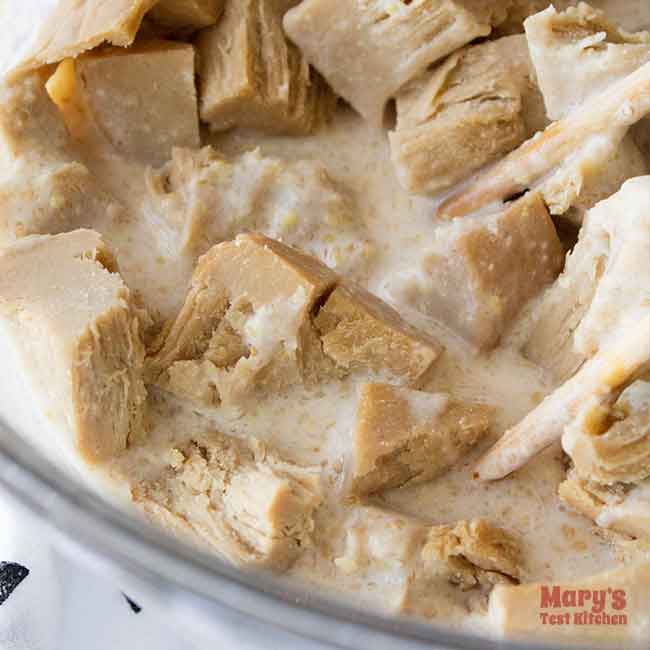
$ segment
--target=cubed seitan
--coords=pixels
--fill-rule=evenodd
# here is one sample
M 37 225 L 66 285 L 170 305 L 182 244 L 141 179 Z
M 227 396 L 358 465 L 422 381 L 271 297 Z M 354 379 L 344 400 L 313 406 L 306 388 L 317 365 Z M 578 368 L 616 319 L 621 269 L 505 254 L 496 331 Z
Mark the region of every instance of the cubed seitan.
M 525 23 L 526 35 L 540 88 L 543 93 L 549 119 L 558 120 L 581 105 L 591 96 L 606 90 L 608 86 L 633 72 L 639 67 L 650 60 L 650 34 L 646 32 L 630 33 L 609 21 L 604 12 L 596 9 L 581 1 L 577 6 L 568 7 L 565 11 L 559 12 L 552 6 L 528 18 Z
M 439 320 L 481 349 L 489 349 L 497 344 L 505 328 L 525 303 L 553 281 L 561 269 L 564 255 L 555 227 L 539 195 L 531 193 L 518 200 L 502 212 L 472 220 L 458 220 L 446 227 L 440 227 L 435 234 L 435 245 L 426 255 L 412 285 L 404 287 L 408 300 L 421 311 Z
M 293 4 L 293 0 L 227 0 L 223 17 L 217 25 L 201 32 L 197 39 L 199 63 L 200 116 L 214 131 L 223 131 L 236 126 L 255 128 L 266 132 L 290 134 L 308 134 L 329 118 L 336 104 L 336 99 L 317 73 L 311 69 L 299 49 L 287 41 L 282 28 L 282 15 Z
M 58 62 L 66 58 L 74 57 L 105 42 L 124 47 L 132 44 L 145 14 L 155 4 L 156 0 L 112 0 L 108 3 L 97 0 L 57 0 L 51 12 L 35 12 L 35 18 L 40 21 L 37 39 L 17 67 L 19 70 L 34 69 L 44 65 Z
M 353 450 L 351 466 L 351 492 L 356 495 L 365 495 L 388 489 L 429 481 L 439 476 L 464 457 L 473 446 L 487 433 L 489 426 L 489 409 L 485 406 L 464 404 L 443 393 L 431 394 L 386 384 L 368 383 L 360 386 L 356 425 L 353 434 Z
M 324 354 L 344 373 L 361 373 L 374 379 L 414 387 L 422 384 L 442 350 L 436 339 L 406 322 L 393 308 L 372 294 L 351 283 L 341 283 L 329 296 L 318 312 L 314 322 L 321 341 Z
M 631 538 L 650 540 L 650 518 L 648 507 L 650 503 L 649 495 L 650 483 L 643 481 L 637 484 L 621 483 L 606 485 L 582 478 L 572 470 L 558 488 L 559 498 L 577 512 L 594 521 L 599 526 Z
M 131 485 L 132 498 L 154 524 L 159 525 L 182 538 L 210 547 L 228 560 L 240 566 L 262 566 L 283 572 L 309 546 L 314 525 L 313 514 L 321 501 L 318 472 L 313 469 L 291 465 L 278 458 L 261 444 L 233 438 L 214 432 L 195 436 L 169 450 L 169 460 L 158 474 Z
M 363 117 L 376 124 L 382 123 L 387 102 L 408 82 L 420 75 L 429 66 L 476 38 L 489 34 L 491 27 L 505 19 L 507 3 L 492 1 L 470 3 L 452 0 L 369 0 L 363 3 L 352 0 L 306 0 L 287 13 L 284 23 L 287 34 L 300 48 L 308 60 L 325 78 L 336 92 L 349 102 Z
M 165 328 L 154 348 L 148 366 L 149 380 L 183 397 L 212 407 L 224 402 L 234 404 L 256 394 L 278 393 L 296 383 L 313 383 L 357 373 L 413 386 L 423 380 L 442 350 L 436 340 L 406 323 L 397 312 L 378 298 L 356 286 L 341 282 L 339 276 L 321 262 L 277 241 L 252 232 L 215 246 L 199 260 L 186 301 L 177 318 Z
M 419 194 L 434 194 L 470 176 L 474 171 L 511 151 L 546 125 L 543 100 L 535 82 L 525 36 L 516 35 L 467 47 L 453 54 L 438 66 L 419 78 L 399 93 L 396 98 L 397 120 L 396 129 L 390 133 L 392 156 L 399 180 L 406 190 Z
M 117 272 L 114 258 L 98 234 L 87 230 L 77 230 L 66 234 L 25 238 L 0 251 L 0 328 L 12 347 L 14 360 L 20 366 L 13 369 L 11 359 L 6 359 L 4 371 L 19 376 L 24 373 L 35 402 L 61 433 L 60 448 L 71 449 L 90 464 L 106 461 L 123 451 L 142 427 L 146 396 L 142 375 L 145 352 L 140 336 L 140 315 L 126 286 Z M 47 269 L 47 273 L 35 273 L 34 269 Z M 8 373 L 6 381 L 13 381 Z
M 510 584 L 517 582 L 522 575 L 522 560 L 521 549 L 517 540 L 503 529 L 496 526 L 484 519 L 474 519 L 470 521 L 459 521 L 452 525 L 433 526 L 429 531 L 421 555 L 421 559 L 426 570 L 432 574 L 441 572 L 453 583 L 464 589 L 470 589 L 479 585 Z
M 148 17 L 164 28 L 185 34 L 213 25 L 218 21 L 222 14 L 224 8 L 225 0 L 160 0 L 149 12 Z
M 486 609 L 489 592 L 495 583 L 516 584 L 523 575 L 523 553 L 519 541 L 509 532 L 483 519 L 457 522 L 451 525 L 432 525 L 420 519 L 374 506 L 354 505 L 343 521 L 346 533 L 345 544 L 341 554 L 333 562 L 343 573 L 375 583 L 385 581 L 402 586 L 397 592 L 395 601 L 389 593 L 383 606 L 403 614 L 425 617 Z
M 275 392 L 299 380 L 307 373 L 319 350 L 312 332 L 311 315 L 318 302 L 336 284 L 337 276 L 323 264 L 287 246 L 258 234 L 247 234 L 214 247 L 199 260 L 186 301 L 177 318 L 164 332 L 149 366 L 150 378 L 172 391 L 208 405 L 238 401 L 256 390 L 271 390 Z
M 452 606 L 460 607 L 464 610 L 483 612 L 487 609 L 487 599 L 493 587 L 500 584 L 517 585 L 523 573 L 523 555 L 520 543 L 511 533 L 483 519 L 459 521 L 451 525 L 431 526 L 428 530 L 415 567 L 408 577 L 400 605 L 401 613 L 429 618 L 449 613 Z
M 83 141 L 89 131 L 100 134 L 119 155 L 150 165 L 160 165 L 170 159 L 173 146 L 195 148 L 200 146 L 199 126 L 194 78 L 194 49 L 192 45 L 170 41 L 154 40 L 128 48 L 107 48 L 81 56 L 74 61 L 64 61 L 48 84 L 50 95 L 60 107 L 70 131 Z
M 88 167 L 81 162 L 62 116 L 48 96 L 45 85 L 45 76 L 38 73 L 32 73 L 3 88 L 0 103 L 0 140 L 6 156 L 5 172 L 0 183 L 0 244 L 7 244 L 21 237 L 32 234 L 55 234 L 83 227 L 99 228 L 123 216 L 126 208 L 103 188 Z
M 491 593 L 489 605 L 489 620 L 499 634 L 515 641 L 529 640 L 534 635 L 548 639 L 554 639 L 559 647 L 568 647 L 593 642 L 595 646 L 606 644 L 615 647 L 634 647 L 638 642 L 644 643 L 647 636 L 647 612 L 650 605 L 650 564 L 634 564 L 570 582 L 556 581 L 550 583 L 531 583 L 514 586 L 498 584 Z M 550 613 L 565 611 L 577 613 L 584 611 L 600 616 L 602 621 L 607 614 L 611 623 L 617 615 L 618 624 L 594 624 L 586 618 L 583 625 L 574 619 L 570 625 L 549 625 Z M 595 604 L 592 600 L 595 594 L 604 598 L 603 611 L 597 613 Z M 575 608 L 562 608 L 563 594 L 576 601 Z

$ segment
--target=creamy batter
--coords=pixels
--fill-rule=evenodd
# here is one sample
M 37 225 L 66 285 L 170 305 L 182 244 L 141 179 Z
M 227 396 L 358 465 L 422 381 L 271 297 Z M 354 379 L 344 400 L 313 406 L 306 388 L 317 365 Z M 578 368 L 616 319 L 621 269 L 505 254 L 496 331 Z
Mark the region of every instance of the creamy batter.
M 566 379 L 523 352 L 547 286 L 526 295 L 515 316 L 503 323 L 498 345 L 472 344 L 441 317 L 421 309 L 414 295 L 435 241 L 451 227 L 438 208 L 457 188 L 429 197 L 406 192 L 395 171 L 386 129 L 341 102 L 329 120 L 307 135 L 281 135 L 240 126 L 216 133 L 202 126 L 201 142 L 219 153 L 198 163 L 179 158 L 164 166 L 148 164 L 108 147 L 106 133 L 94 127 L 55 151 L 48 140 L 26 137 L 24 129 L 13 134 L 28 150 L 4 163 L 0 171 L 6 192 L 14 192 L 17 173 L 42 174 L 51 157 L 83 164 L 107 198 L 102 209 L 61 228 L 36 230 L 25 234 L 61 233 L 81 227 L 97 230 L 115 254 L 121 277 L 130 291 L 129 308 L 139 312 L 139 332 L 149 358 L 155 358 L 185 302 L 199 256 L 218 243 L 254 229 L 308 252 L 394 307 L 402 318 L 445 348 L 418 385 L 414 400 L 440 393 L 470 405 L 490 407 L 490 428 L 469 452 L 433 480 L 359 496 L 348 493 L 360 383 L 384 379 L 354 372 L 325 381 L 294 381 L 239 403 L 221 398 L 212 403 L 186 399 L 171 384 L 147 374 L 147 360 L 140 362 L 148 393 L 145 424 L 130 433 L 127 448 L 97 463 L 49 446 L 48 454 L 60 454 L 87 478 L 126 502 L 135 501 L 152 519 L 185 537 L 203 503 L 219 491 L 226 532 L 205 518 L 189 541 L 209 542 L 216 552 L 241 564 L 284 571 L 292 577 L 372 608 L 497 634 L 501 624 L 487 606 L 493 584 L 504 590 L 516 583 L 574 583 L 643 558 L 642 535 L 619 535 L 611 521 L 647 507 L 647 482 L 642 481 L 623 504 L 607 505 L 595 520 L 576 512 L 558 497 L 558 486 L 566 479 L 569 460 L 557 439 L 516 472 L 496 482 L 479 479 L 475 464 L 504 433 L 517 425 Z M 259 495 L 267 481 L 291 485 L 298 508 L 311 508 L 311 523 L 292 537 L 292 548 L 266 549 L 257 539 L 257 507 L 241 502 L 241 494 Z M 467 551 L 448 552 L 450 534 L 462 547 L 465 532 L 443 528 L 467 520 L 488 520 L 517 544 L 516 563 L 507 548 L 493 566 Z M 10 423 L 33 440 L 36 427 L 67 428 L 46 412 L 40 421 L 22 394 L 30 385 L 14 378 L 9 362 L 2 378 L 0 409 Z M 289 330 L 281 345 L 299 347 L 284 311 L 274 315 L 271 309 L 246 316 L 248 356 L 273 344 L 283 327 Z M 643 1 L 616 2 L 604 0 L 592 4 L 605 9 L 610 19 L 635 32 L 650 25 L 650 10 Z M 491 206 L 455 226 L 460 234 L 483 223 L 495 210 Z M 172 187 L 185 165 L 194 164 L 192 182 L 208 167 L 211 174 L 192 184 Z M 67 133 L 72 131 L 71 103 L 57 101 Z M 633 388 L 642 395 L 629 409 L 642 410 L 648 385 L 637 382 Z M 190 215 L 198 224 L 196 237 L 178 225 Z M 6 358 L 14 354 L 9 329 L 2 329 Z M 414 408 L 414 419 L 438 418 L 440 413 Z M 225 539 L 235 530 L 239 547 L 234 557 Z M 198 478 L 195 466 L 220 475 L 218 480 Z M 34 97 L 5 99 L 14 109 Z M 1 240 L 8 251 L 15 248 L 13 233 Z M 115 271 L 98 256 L 99 273 Z M 585 211 L 576 207 L 569 220 L 580 221 Z M 39 201 L 37 184 L 24 201 Z M 321 311 L 327 303 L 330 288 L 318 298 Z M 223 469 L 231 455 L 237 458 L 234 469 Z M 566 249 L 574 245 L 573 235 L 562 238 Z M 298 315 L 304 294 L 294 293 Z M 641 150 L 644 125 L 636 126 Z M 639 167 L 650 164 L 637 150 Z M 25 358 L 18 352 L 13 363 L 20 367 Z M 2 316 L 12 318 L 5 299 Z M 271 516 L 259 505 L 260 519 Z M 238 302 L 229 294 L 228 310 Z M 185 489 L 196 501 L 187 505 Z M 550 206 L 550 190 L 541 191 Z M 226 442 L 211 439 L 216 431 Z M 173 361 L 189 361 L 186 353 Z

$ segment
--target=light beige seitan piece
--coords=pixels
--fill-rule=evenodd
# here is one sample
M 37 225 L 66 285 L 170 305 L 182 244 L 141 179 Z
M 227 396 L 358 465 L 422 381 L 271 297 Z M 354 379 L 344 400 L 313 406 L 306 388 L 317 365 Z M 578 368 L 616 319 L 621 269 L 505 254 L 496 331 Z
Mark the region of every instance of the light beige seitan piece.
M 168 529 L 179 536 L 209 546 L 235 565 L 267 567 L 279 571 L 286 570 L 310 544 L 314 526 L 313 513 L 321 501 L 317 470 L 292 465 L 282 461 L 260 444 L 231 438 L 216 432 L 197 436 L 169 450 L 169 463 L 158 475 L 132 485 L 132 500 L 144 511 L 153 523 Z
M 364 225 L 358 217 L 354 202 L 346 188 L 334 182 L 320 163 L 306 160 L 288 161 L 261 155 L 258 150 L 247 152 L 236 158 L 226 160 L 209 146 L 199 150 L 174 149 L 171 161 L 160 169 L 147 171 L 147 184 L 149 203 L 145 212 L 171 253 L 194 256 L 204 253 L 214 244 L 234 238 L 238 233 L 248 230 L 262 233 L 313 255 L 337 271 L 349 273 L 366 264 L 372 251 Z
M 164 28 L 183 33 L 192 32 L 215 24 L 221 16 L 225 5 L 225 0 L 160 0 L 147 15 L 153 20 Z
M 365 495 L 388 489 L 429 481 L 439 476 L 464 457 L 468 452 L 489 430 L 489 407 L 465 404 L 452 399 L 448 394 L 431 394 L 386 384 L 368 383 L 360 387 L 356 426 L 354 431 L 350 492 L 355 495 Z
M 405 190 L 419 194 L 434 194 L 455 184 L 476 170 L 511 151 L 546 125 L 543 100 L 537 88 L 529 58 L 526 39 L 522 34 L 467 47 L 453 54 L 437 67 L 401 91 L 396 98 L 397 126 L 390 136 L 392 155 L 399 179 Z
M 347 575 L 376 586 L 391 585 L 381 603 L 390 612 L 423 617 L 453 616 L 470 611 L 486 611 L 487 596 L 494 585 L 500 583 L 513 584 L 518 582 L 523 573 L 522 550 L 518 541 L 508 532 L 483 519 L 457 522 L 451 525 L 431 525 L 419 519 L 388 510 L 371 506 L 354 506 L 342 522 L 346 533 L 343 553 L 334 559 L 335 565 Z M 401 586 L 395 594 L 395 585 Z
M 163 333 L 158 350 L 149 363 L 151 379 L 183 397 L 211 406 L 224 402 L 238 402 L 254 393 L 277 392 L 311 374 L 325 362 L 314 334 L 311 321 L 312 313 L 318 302 L 335 284 L 338 278 L 332 271 L 314 259 L 280 243 L 257 234 L 247 234 L 214 247 L 199 260 L 186 301 L 177 318 Z
M 156 0 L 110 0 L 109 2 L 100 0 L 58 0 L 52 12 L 34 16 L 42 21 L 37 40 L 17 67 L 19 70 L 32 69 L 48 64 L 58 62 L 69 57 L 74 57 L 105 42 L 118 46 L 128 46 L 133 42 L 145 13 L 155 4 Z
M 612 407 L 606 408 L 599 405 L 587 405 L 581 414 L 565 429 L 562 439 L 563 448 L 573 461 L 576 472 L 580 477 L 608 485 L 620 482 L 627 483 L 635 483 L 650 477 L 650 384 L 639 381 L 632 385 Z
M 580 107 L 549 126 L 544 132 L 533 137 L 493 166 L 488 167 L 469 184 L 457 189 L 439 208 L 439 215 L 449 218 L 468 215 L 528 189 L 539 189 L 553 214 L 564 214 L 579 198 L 583 185 L 612 163 L 617 150 L 630 128 L 650 113 L 650 61 L 608 86 L 603 91 L 592 94 Z
M 463 589 L 470 589 L 479 585 L 504 583 L 511 584 L 517 582 L 521 576 L 522 559 L 519 544 L 511 534 L 483 519 L 476 519 L 469 521 L 459 521 L 452 525 L 434 526 L 429 531 L 421 555 L 421 559 L 428 572 L 444 574 L 453 584 L 457 584 Z
M 128 49 L 110 48 L 84 55 L 73 61 L 64 62 L 48 85 L 50 94 L 61 109 L 69 129 L 80 140 L 99 134 L 120 156 L 146 164 L 160 165 L 170 159 L 173 146 L 195 148 L 200 146 L 198 113 L 194 77 L 194 49 L 192 45 L 155 39 Z
M 603 12 L 595 9 L 581 1 L 577 6 L 560 13 L 552 6 L 526 20 L 525 27 L 532 60 L 537 74 L 538 83 L 543 94 L 548 115 L 551 120 L 558 120 L 579 107 L 593 95 L 603 92 L 613 83 L 630 74 L 650 59 L 650 36 L 649 32 L 629 33 L 609 21 Z
M 37 404 L 66 439 L 59 440 L 61 448 L 71 448 L 87 462 L 92 464 L 108 460 L 125 449 L 131 438 L 141 430 L 146 396 L 142 375 L 145 350 L 141 341 L 138 313 L 133 304 L 129 291 L 116 271 L 115 260 L 98 234 L 87 230 L 78 230 L 67 234 L 26 238 L 0 251 L 0 331 L 4 340 L 12 344 L 11 356 L 3 359 L 4 382 L 12 382 L 24 372 Z M 35 273 L 36 268 L 46 272 Z
M 314 323 L 321 340 L 324 354 L 333 361 L 338 369 L 345 373 L 361 372 L 375 379 L 418 388 L 425 380 L 434 363 L 442 351 L 440 344 L 431 336 L 411 326 L 392 308 L 375 296 L 352 284 L 341 284 L 331 294 L 316 316 Z
M 401 613 L 433 618 L 452 613 L 451 605 L 461 606 L 465 612 L 470 611 L 484 613 L 487 608 L 487 598 L 494 585 L 503 584 L 512 585 L 518 583 L 523 571 L 522 552 L 519 542 L 508 532 L 483 519 L 474 519 L 470 521 L 459 521 L 452 525 L 433 526 L 429 528 L 415 566 L 408 578 L 399 608 Z
M 439 227 L 434 234 L 434 246 L 427 251 L 416 272 L 410 272 L 402 290 L 407 301 L 419 310 L 439 320 L 481 349 L 489 349 L 496 346 L 504 330 L 525 303 L 553 281 L 562 267 L 563 250 L 554 225 L 538 193 L 530 193 L 503 211 L 487 217 L 457 221 L 445 227 Z
M 558 492 L 560 498 L 574 510 L 594 521 L 598 526 L 635 539 L 650 540 L 650 484 L 647 480 L 637 484 L 621 483 L 605 485 L 579 477 L 576 471 L 571 471 L 564 482 L 559 485 Z
M 382 123 L 387 102 L 408 82 L 416 78 L 431 64 L 443 58 L 474 39 L 489 34 L 493 25 L 505 20 L 508 3 L 495 1 L 475 2 L 448 0 L 370 0 L 363 2 L 352 0 L 306 0 L 287 13 L 284 22 L 286 33 L 301 49 L 309 62 L 319 70 L 337 93 L 347 100 L 363 117 L 376 124 Z
M 646 32 L 631 34 L 608 21 L 603 12 L 595 10 L 585 3 L 576 6 L 559 13 L 552 7 L 526 20 L 526 35 L 538 81 L 543 94 L 549 118 L 557 121 L 579 107 L 591 97 L 602 92 L 650 60 L 650 35 Z M 604 155 L 596 163 L 583 165 L 575 172 L 560 175 L 544 189 L 545 198 L 554 214 L 564 214 L 578 224 L 582 222 L 586 210 L 619 190 L 625 180 L 649 172 L 647 161 L 630 135 Z
M 636 564 L 571 582 L 533 583 L 516 586 L 497 585 L 490 596 L 489 618 L 500 634 L 507 637 L 509 641 L 530 640 L 532 635 L 542 638 L 562 639 L 565 648 L 570 643 L 581 645 L 591 641 L 598 647 L 606 642 L 609 647 L 635 647 L 637 642 L 646 642 L 650 618 L 650 564 Z M 569 624 L 550 624 L 550 616 L 567 616 Z
M 0 91 L 0 156 L 4 155 L 6 162 L 0 180 L 0 245 L 10 243 L 18 238 L 32 234 L 54 234 L 82 227 L 99 227 L 124 215 L 124 206 L 102 188 L 88 167 L 78 161 L 78 155 L 60 113 L 49 98 L 45 88 L 45 77 L 34 72 Z
M 213 131 L 223 131 L 236 126 L 254 128 L 273 133 L 308 134 L 330 117 L 336 104 L 336 98 L 304 59 L 302 53 L 286 40 L 282 27 L 282 17 L 287 8 L 295 4 L 295 0 L 227 0 L 223 18 L 217 25 L 204 31 L 198 36 L 200 105 L 201 119 L 209 124 Z
M 617 330 L 620 324 L 637 310 L 648 311 L 650 300 L 650 176 L 628 180 L 618 193 L 599 204 L 588 213 L 577 244 L 568 257 L 564 272 L 548 291 L 533 312 L 529 337 L 523 349 L 526 357 L 551 371 L 559 381 L 566 379 L 588 358 L 598 350 L 603 339 Z

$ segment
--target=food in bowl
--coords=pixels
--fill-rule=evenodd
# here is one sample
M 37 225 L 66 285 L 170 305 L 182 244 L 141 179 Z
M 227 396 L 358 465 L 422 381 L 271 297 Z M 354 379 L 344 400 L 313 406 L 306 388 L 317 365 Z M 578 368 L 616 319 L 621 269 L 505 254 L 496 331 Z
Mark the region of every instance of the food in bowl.
M 275 571 L 369 608 L 494 635 L 544 635 L 628 643 L 643 638 L 650 618 L 649 586 L 650 368 L 650 178 L 649 172 L 650 56 L 650 10 L 642 4 L 605 2 L 625 28 L 591 5 L 529 1 L 171 0 L 102 3 L 58 1 L 44 3 L 17 50 L 6 53 L 0 104 L 0 329 L 1 416 L 59 463 L 164 529 L 250 571 Z

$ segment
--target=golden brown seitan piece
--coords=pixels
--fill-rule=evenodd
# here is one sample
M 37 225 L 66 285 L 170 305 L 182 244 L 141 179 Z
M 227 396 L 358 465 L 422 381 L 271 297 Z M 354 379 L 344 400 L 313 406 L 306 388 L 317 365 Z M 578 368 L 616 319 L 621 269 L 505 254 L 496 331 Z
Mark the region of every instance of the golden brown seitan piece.
M 516 35 L 467 47 L 456 52 L 440 64 L 403 89 L 396 97 L 397 121 L 395 130 L 390 133 L 392 156 L 401 184 L 409 191 L 419 194 L 435 194 L 470 176 L 474 171 L 510 152 L 546 125 L 543 100 L 536 86 L 525 36 Z
M 330 118 L 336 104 L 336 99 L 319 75 L 312 70 L 299 49 L 287 41 L 282 28 L 282 18 L 285 11 L 294 4 L 295 0 L 227 0 L 223 17 L 215 26 L 201 32 L 198 37 L 200 109 L 201 119 L 215 131 L 222 131 L 235 127 L 249 127 L 272 133 L 295 134 L 308 134 Z
M 350 471 L 350 493 L 361 496 L 389 489 L 433 480 L 462 459 L 479 440 L 487 434 L 489 427 L 489 408 L 460 402 L 443 393 L 432 394 L 386 384 L 367 383 L 360 386 L 359 391 L 356 425 L 353 434 L 353 449 Z
M 143 380 L 144 348 L 140 335 L 140 312 L 135 306 L 129 291 L 117 272 L 115 259 L 98 234 L 88 230 L 78 230 L 61 235 L 27 237 L 0 251 L 0 330 L 13 349 L 12 357 L 18 367 L 12 366 L 11 357 L 4 360 L 4 372 L 25 375 L 36 405 L 61 432 L 60 447 L 72 449 L 88 463 L 94 464 L 108 460 L 123 451 L 143 426 L 146 392 Z M 13 381 L 7 374 L 6 381 Z
M 315 327 L 322 343 L 322 350 L 326 357 L 333 361 L 337 370 L 344 373 L 360 373 L 373 379 L 417 388 L 425 381 L 434 363 L 442 351 L 440 344 L 433 337 L 409 324 L 390 306 L 372 294 L 357 286 L 349 283 L 341 283 L 334 289 L 318 312 L 314 321 Z
M 69 130 L 80 141 L 92 138 L 101 138 L 122 157 L 151 165 L 160 165 L 170 159 L 173 147 L 196 148 L 200 146 L 199 126 L 194 78 L 195 66 L 193 45 L 165 40 L 151 40 L 127 49 L 107 48 L 63 62 L 48 84 L 49 93 L 62 112 Z
M 150 378 L 169 390 L 208 406 L 214 406 L 224 402 L 235 403 L 255 393 L 277 392 L 311 374 L 313 365 L 325 361 L 313 333 L 312 314 L 317 304 L 337 282 L 337 276 L 320 262 L 276 241 L 257 234 L 247 234 L 214 247 L 200 258 L 184 305 L 176 319 L 163 332 L 156 352 L 149 362 Z
M 593 642 L 596 646 L 605 643 L 618 647 L 633 647 L 638 642 L 645 642 L 648 622 L 647 613 L 650 603 L 650 565 L 637 563 L 581 579 L 548 583 L 530 583 L 517 586 L 497 585 L 490 596 L 489 619 L 499 633 L 510 640 L 525 640 L 534 635 L 552 639 L 563 646 Z M 551 615 L 561 616 L 562 624 L 550 624 Z M 570 624 L 563 624 L 566 615 Z
M 506 327 L 527 301 L 547 287 L 557 276 L 562 266 L 563 250 L 554 225 L 539 194 L 529 193 L 500 212 L 474 219 L 459 220 L 435 230 L 433 246 L 426 251 L 415 272 L 409 270 L 401 290 L 410 305 L 444 323 L 481 350 L 495 347 Z
M 371 0 L 360 2 L 353 0 L 305 0 L 286 14 L 284 24 L 287 34 L 300 48 L 309 62 L 322 74 L 336 92 L 349 102 L 363 117 L 376 124 L 382 123 L 387 102 L 407 83 L 422 74 L 429 65 L 443 58 L 474 39 L 489 34 L 493 25 L 505 20 L 508 3 L 492 1 L 472 2 L 449 0 Z
M 258 442 L 236 439 L 215 432 L 196 436 L 168 450 L 168 461 L 159 473 L 132 485 L 131 497 L 152 522 L 183 538 L 209 547 L 236 565 L 267 567 L 277 571 L 285 571 L 310 544 L 314 525 L 313 513 L 321 501 L 318 472 L 314 469 L 296 466 L 285 462 Z

